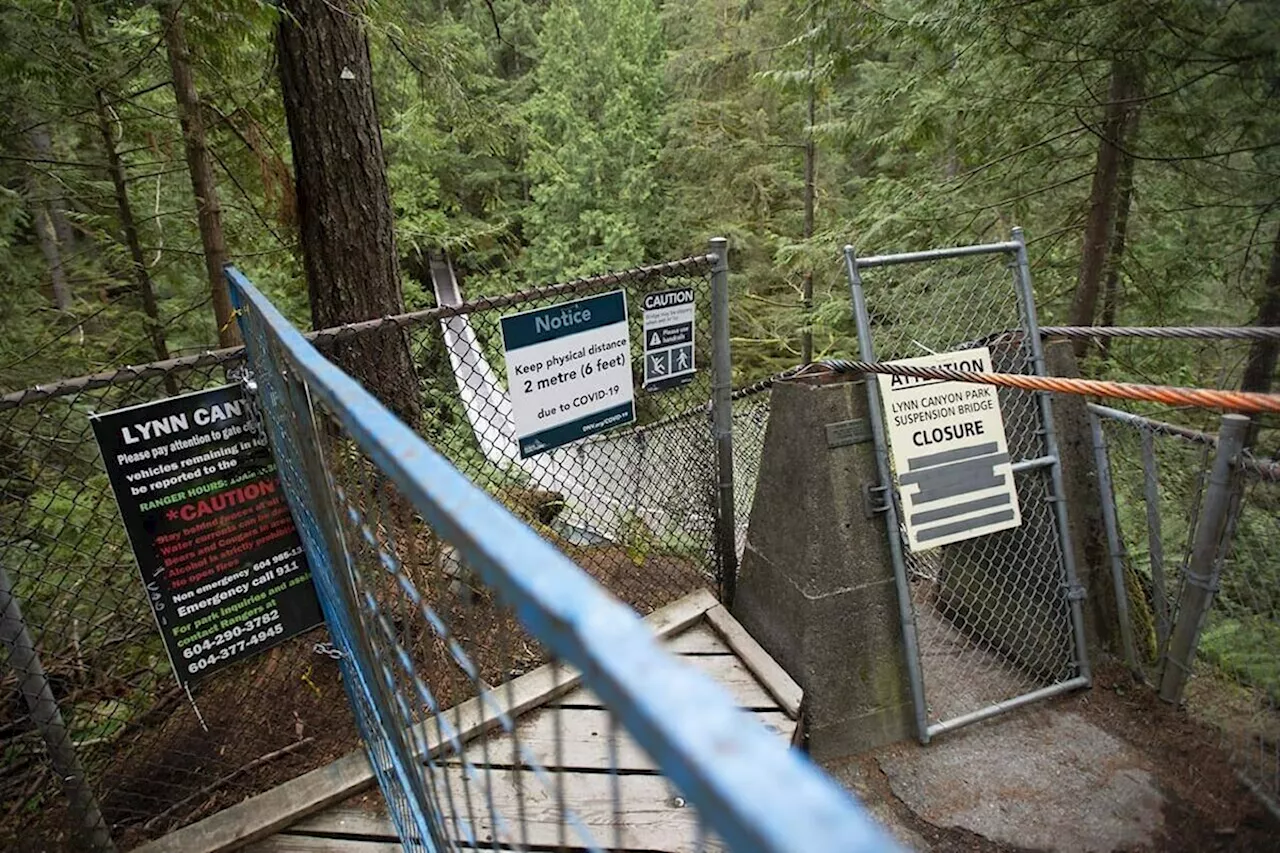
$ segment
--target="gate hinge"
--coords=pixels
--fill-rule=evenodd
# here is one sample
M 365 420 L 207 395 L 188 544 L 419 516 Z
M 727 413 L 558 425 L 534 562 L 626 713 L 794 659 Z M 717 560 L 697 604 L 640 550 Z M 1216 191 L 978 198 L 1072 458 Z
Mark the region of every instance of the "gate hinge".
M 888 508 L 886 493 L 887 489 L 883 486 L 874 486 L 869 483 L 864 482 L 861 487 L 864 515 L 867 519 L 873 519 L 876 514 L 887 512 Z M 874 502 L 872 492 L 882 493 L 879 503 Z

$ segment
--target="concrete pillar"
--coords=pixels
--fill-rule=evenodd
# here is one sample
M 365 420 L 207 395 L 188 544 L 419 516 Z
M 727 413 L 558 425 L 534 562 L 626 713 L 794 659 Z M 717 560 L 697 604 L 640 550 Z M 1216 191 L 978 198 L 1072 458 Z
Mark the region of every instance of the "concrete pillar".
M 867 411 L 866 390 L 861 381 L 821 384 L 793 381 L 774 385 L 756 490 L 739 575 L 734 615 L 805 691 L 811 755 L 819 759 L 852 755 L 886 743 L 913 737 L 914 725 L 892 568 L 883 516 L 866 512 L 863 487 L 878 485 Z

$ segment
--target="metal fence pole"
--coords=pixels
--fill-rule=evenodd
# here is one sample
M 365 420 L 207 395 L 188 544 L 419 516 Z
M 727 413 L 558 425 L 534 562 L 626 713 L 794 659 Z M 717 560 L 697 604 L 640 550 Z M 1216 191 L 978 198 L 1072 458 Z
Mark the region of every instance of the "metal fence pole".
M 731 606 L 736 592 L 737 567 L 732 424 L 732 370 L 730 344 L 728 239 L 714 238 L 709 242 L 710 252 L 716 256 L 711 273 L 712 377 L 712 424 L 717 453 L 718 515 L 716 529 L 720 574 L 720 596 L 726 606 Z
M 1176 620 L 1171 633 L 1167 658 L 1160 685 L 1160 698 L 1169 703 L 1179 703 L 1196 654 L 1200 632 L 1212 603 L 1218 582 L 1219 566 L 1218 555 L 1230 520 L 1231 508 L 1235 504 L 1233 493 L 1239 469 L 1237 463 L 1251 421 L 1247 416 L 1226 413 L 1221 420 L 1216 449 L 1203 508 L 1196 527 L 1189 563 L 1185 571 Z
M 1046 455 L 1053 459 L 1050 471 L 1053 494 L 1052 501 L 1062 552 L 1062 560 L 1079 674 L 1086 683 L 1091 682 L 1091 671 L 1084 628 L 1082 601 L 1083 594 L 1076 571 L 1065 498 L 1065 489 L 1051 400 L 1046 392 L 1037 392 Z M 1032 355 L 1035 373 L 1040 376 L 1047 376 L 1043 345 L 1039 329 L 1027 253 L 1022 229 L 1016 226 L 1012 231 L 1016 259 L 1014 270 Z
M 62 717 L 32 637 L 27 629 L 13 585 L 4 567 L 0 564 L 0 643 L 8 652 L 9 662 L 19 681 L 19 687 L 33 722 L 43 736 L 54 771 L 62 782 L 85 842 L 89 848 L 100 853 L 114 853 L 115 848 L 100 810 L 75 751 L 70 732 Z
M 1099 493 L 1108 548 L 1123 650 L 1127 664 L 1134 673 L 1141 672 L 1133 634 L 1123 560 L 1123 549 L 1119 534 L 1113 482 L 1111 475 L 1108 451 L 1100 417 L 1091 410 L 1089 415 L 1098 481 Z
M 902 544 L 878 383 L 874 377 L 867 377 L 865 382 L 878 475 L 884 496 L 885 518 L 903 636 L 908 673 L 918 737 L 921 743 L 928 743 L 930 738 L 925 694 L 913 605 L 911 599 Z M 860 276 L 854 247 L 846 244 L 845 257 L 853 304 L 860 358 L 871 363 L 876 360 L 865 296 Z
M 1156 635 L 1158 653 L 1166 648 L 1169 631 L 1169 621 L 1167 590 L 1165 578 L 1162 530 L 1162 522 L 1160 511 L 1159 473 L 1154 444 L 1154 435 L 1150 430 L 1142 429 L 1140 434 L 1144 482 L 1144 500 L 1146 507 L 1150 569 L 1151 569 Z

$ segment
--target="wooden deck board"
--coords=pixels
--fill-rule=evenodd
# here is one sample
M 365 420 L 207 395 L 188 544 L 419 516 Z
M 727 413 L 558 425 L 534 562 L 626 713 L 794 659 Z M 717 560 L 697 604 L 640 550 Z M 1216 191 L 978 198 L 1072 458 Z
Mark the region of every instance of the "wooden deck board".
M 493 771 L 470 778 L 459 767 L 438 768 L 439 776 L 447 775 L 454 803 L 441 802 L 441 812 L 451 836 L 484 845 L 496 838 L 501 845 L 559 846 L 562 831 L 567 850 L 616 847 L 615 831 L 621 831 L 621 847 L 632 850 L 658 850 L 670 853 L 693 853 L 698 847 L 699 823 L 696 811 L 683 804 L 674 788 L 660 775 L 633 775 L 613 777 L 607 774 L 566 772 L 555 774 L 556 783 L 546 787 L 531 771 Z M 349 835 L 370 840 L 393 840 L 397 837 L 393 824 L 386 817 L 362 811 L 330 809 L 312 816 L 289 828 L 290 835 Z M 564 819 L 566 810 L 586 829 L 585 836 Z M 555 787 L 563 780 L 565 812 L 561 810 Z M 622 822 L 615 813 L 615 783 L 622 808 Z M 254 853 L 266 853 L 276 848 L 258 845 Z M 516 824 L 523 807 L 524 831 Z M 465 808 L 465 795 L 470 792 L 471 809 Z
M 666 641 L 665 645 L 667 649 L 676 654 L 685 655 L 730 655 L 734 653 L 724 640 L 706 623 L 701 623 L 683 631 Z
M 530 758 L 538 766 L 550 769 L 581 769 L 607 771 L 612 767 L 610 748 L 610 714 L 605 710 L 572 708 L 560 710 L 558 714 L 549 709 L 531 713 L 516 727 L 521 755 L 514 755 L 515 739 L 509 735 L 490 740 L 486 751 L 474 744 L 464 752 L 465 761 L 474 766 L 486 764 L 493 767 L 527 765 Z M 642 748 L 619 727 L 615 737 L 616 767 L 625 772 L 653 772 L 657 769 Z M 797 723 L 781 711 L 753 712 L 756 718 L 788 743 Z M 461 759 L 453 758 L 449 763 L 461 763 Z
M 798 685 L 729 612 L 723 605 L 717 605 L 706 612 L 706 621 L 727 644 L 750 672 L 756 676 L 783 709 L 793 718 L 797 717 L 803 692 Z
M 614 750 L 610 750 L 609 715 L 573 671 L 545 667 L 516 680 L 516 700 L 512 709 L 523 753 L 564 785 L 566 807 L 587 827 L 590 841 L 607 850 L 615 845 L 615 823 L 627 850 L 666 853 L 723 849 L 713 842 L 701 847 L 696 810 L 683 805 L 638 744 L 619 728 Z M 179 850 L 213 853 L 242 847 L 255 853 L 388 853 L 400 849 L 394 827 L 376 790 L 357 803 L 358 792 L 368 787 L 371 774 L 362 754 L 357 753 L 139 849 L 139 853 Z M 513 736 L 494 732 L 495 714 L 473 701 L 460 707 L 467 743 L 464 762 L 455 757 L 428 771 L 440 786 L 447 777 L 460 819 L 473 829 L 477 848 L 527 844 L 555 848 L 560 844 L 564 821 L 553 786 L 549 791 L 513 752 Z M 647 620 L 671 651 L 722 685 L 744 711 L 751 712 L 786 744 L 796 731 L 800 688 L 705 590 L 651 615 Z M 568 850 L 589 849 L 580 834 L 568 829 Z M 517 822 L 521 807 L 521 790 L 527 838 L 521 836 Z M 434 756 L 440 747 L 428 726 L 428 747 Z M 621 816 L 615 814 L 614 782 L 620 787 Z M 477 737 L 488 730 L 487 756 Z M 614 758 L 622 775 L 608 774 Z M 499 819 L 489 813 L 487 790 Z M 466 838 L 453 824 L 449 836 Z M 441 810 L 452 821 L 449 802 Z M 464 791 L 472 796 L 469 815 Z M 493 695 L 506 697 L 505 686 Z
M 717 656 L 682 656 L 684 661 L 720 683 L 730 694 L 739 707 L 755 710 L 782 710 L 778 702 L 749 670 L 740 659 L 732 655 Z M 601 701 L 587 688 L 579 687 L 547 703 L 548 707 L 573 706 L 599 708 L 603 707 Z
M 227 809 L 134 849 L 136 853 L 221 853 L 263 838 L 306 815 L 343 800 L 373 784 L 373 771 L 362 749 Z M 468 700 L 449 713 L 464 741 L 473 738 L 494 727 L 503 714 L 519 715 L 576 686 L 582 677 L 575 670 L 547 665 L 523 675 L 494 693 L 500 708 L 495 710 L 492 701 Z M 659 638 L 672 636 L 701 621 L 706 611 L 718 603 L 708 590 L 698 590 L 650 614 L 644 620 Z M 433 725 L 426 725 L 424 733 L 429 754 L 438 754 L 443 745 Z M 509 699 L 513 699 L 511 707 L 504 707 Z

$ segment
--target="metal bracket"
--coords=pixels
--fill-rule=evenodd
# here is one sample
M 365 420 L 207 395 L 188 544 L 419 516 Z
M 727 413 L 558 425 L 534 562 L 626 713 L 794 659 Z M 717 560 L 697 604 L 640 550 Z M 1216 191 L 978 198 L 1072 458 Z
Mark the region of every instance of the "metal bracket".
M 1068 601 L 1084 601 L 1087 597 L 1087 592 L 1084 586 L 1079 584 L 1071 585 L 1065 585 L 1067 592 L 1066 596 Z
M 888 508 L 887 499 L 887 494 L 883 495 L 878 504 L 872 500 L 872 492 L 888 493 L 885 486 L 874 486 L 866 481 L 860 485 L 865 519 L 872 519 L 878 514 L 887 512 Z
M 1213 576 L 1208 576 L 1187 570 L 1183 574 L 1185 584 L 1205 590 L 1210 593 L 1216 594 L 1221 588 L 1217 578 Z

